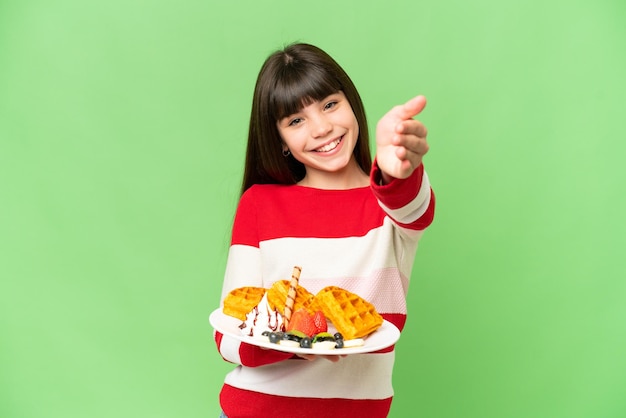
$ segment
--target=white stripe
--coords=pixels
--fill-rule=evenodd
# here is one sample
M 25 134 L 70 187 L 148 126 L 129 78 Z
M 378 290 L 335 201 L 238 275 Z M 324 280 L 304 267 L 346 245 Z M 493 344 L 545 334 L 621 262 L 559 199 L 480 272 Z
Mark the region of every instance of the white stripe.
M 431 197 L 430 183 L 426 172 L 424 172 L 420 189 L 417 195 L 410 203 L 403 207 L 396 209 L 390 209 L 380 202 L 378 203 L 384 211 L 399 222 L 407 224 L 415 221 L 424 215 L 430 203 Z
M 283 238 L 266 241 L 261 244 L 261 251 L 263 255 L 262 267 L 264 280 L 273 282 L 279 279 L 289 279 L 294 265 L 302 266 L 302 278 L 317 278 L 366 277 L 374 271 L 390 268 L 399 268 L 402 274 L 406 276 L 410 275 L 410 270 L 406 270 L 403 258 L 397 260 L 393 250 L 397 247 L 398 236 L 391 221 L 386 219 L 384 225 L 372 230 L 366 235 L 362 237 L 332 238 Z M 409 258 L 413 258 L 417 242 L 407 242 L 406 254 L 411 253 Z
M 383 399 L 393 396 L 392 379 L 391 375 L 395 356 L 394 352 L 378 354 L 357 354 L 349 355 L 339 360 L 341 366 L 320 357 L 312 361 L 304 360 L 289 360 L 274 364 L 256 368 L 238 367 L 227 375 L 225 381 L 228 384 L 242 389 L 282 396 L 299 397 L 334 398 L 367 399 Z
M 260 252 L 258 248 L 244 245 L 232 245 L 229 251 L 222 291 L 222 296 L 220 300 L 223 300 L 227 293 L 233 289 L 245 286 L 249 286 L 264 287 L 261 279 L 262 275 Z
M 241 364 L 241 361 L 239 353 L 239 349 L 241 342 L 234 338 L 227 335 L 223 335 L 220 345 L 219 349 L 220 353 L 226 360 L 236 364 Z

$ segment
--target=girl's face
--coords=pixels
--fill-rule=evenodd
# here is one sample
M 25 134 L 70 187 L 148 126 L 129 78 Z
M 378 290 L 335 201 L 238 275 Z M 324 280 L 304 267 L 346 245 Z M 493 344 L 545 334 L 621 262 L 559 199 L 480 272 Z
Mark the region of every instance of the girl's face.
M 328 174 L 344 174 L 350 172 L 357 164 L 352 154 L 359 136 L 359 126 L 349 102 L 341 90 L 320 101 L 314 102 L 299 111 L 282 119 L 277 122 L 278 130 L 283 141 L 283 149 L 291 151 L 292 156 L 306 166 L 306 175 L 303 182 L 313 186 L 312 180 L 328 177 Z

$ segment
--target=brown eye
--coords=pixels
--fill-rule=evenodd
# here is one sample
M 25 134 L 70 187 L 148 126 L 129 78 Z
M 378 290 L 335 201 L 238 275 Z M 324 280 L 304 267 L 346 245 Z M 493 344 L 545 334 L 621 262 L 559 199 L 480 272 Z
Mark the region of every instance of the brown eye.
M 288 126 L 294 126 L 300 123 L 303 120 L 300 118 L 294 118 L 289 122 Z
M 330 101 L 332 102 L 328 102 L 324 107 L 325 110 L 331 109 L 337 105 L 337 101 Z

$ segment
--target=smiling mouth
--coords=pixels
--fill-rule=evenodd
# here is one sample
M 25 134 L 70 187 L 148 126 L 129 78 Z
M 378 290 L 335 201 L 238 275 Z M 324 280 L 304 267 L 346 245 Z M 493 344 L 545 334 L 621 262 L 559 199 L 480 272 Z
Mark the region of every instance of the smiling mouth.
M 324 146 L 314 150 L 316 152 L 322 153 L 331 151 L 335 149 L 343 139 L 343 136 L 339 138 Z

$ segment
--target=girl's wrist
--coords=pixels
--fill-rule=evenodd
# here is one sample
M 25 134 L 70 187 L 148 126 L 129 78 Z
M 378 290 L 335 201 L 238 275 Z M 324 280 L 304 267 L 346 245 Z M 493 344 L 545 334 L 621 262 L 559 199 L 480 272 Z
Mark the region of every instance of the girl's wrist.
M 380 174 L 379 185 L 382 186 L 387 184 L 391 182 L 391 181 L 395 178 L 387 174 L 383 171 L 381 169 Z

